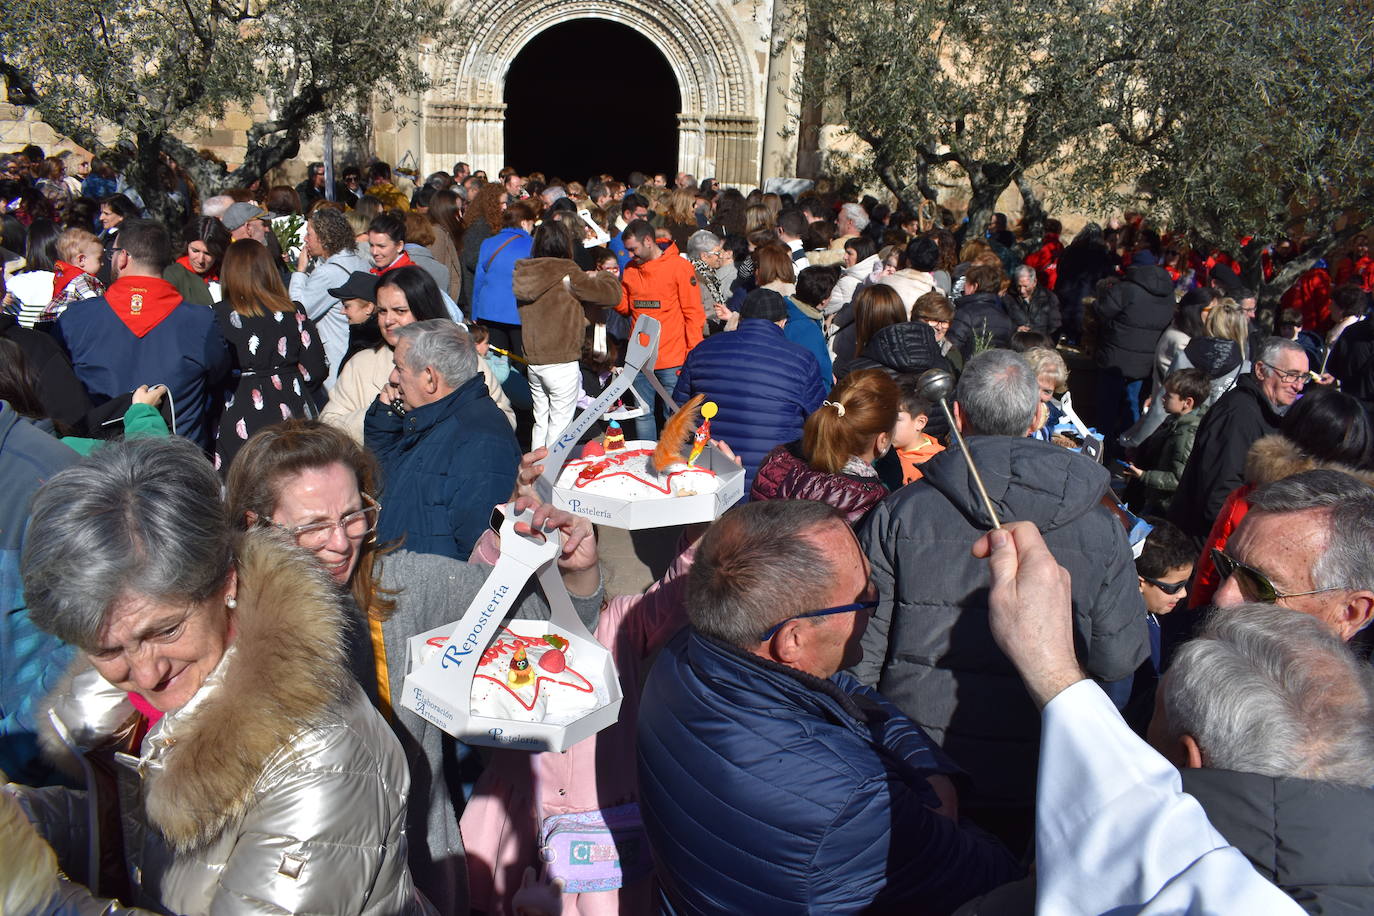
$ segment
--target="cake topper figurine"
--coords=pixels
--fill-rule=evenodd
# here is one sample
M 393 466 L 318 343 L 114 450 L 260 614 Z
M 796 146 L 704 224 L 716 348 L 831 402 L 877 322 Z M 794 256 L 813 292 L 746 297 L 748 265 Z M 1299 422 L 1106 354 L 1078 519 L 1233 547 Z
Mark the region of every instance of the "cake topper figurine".
M 673 464 L 685 464 L 686 460 L 683 451 L 689 437 L 695 431 L 698 412 L 705 399 L 705 395 L 697 394 L 685 403 L 665 424 L 652 457 L 652 467 L 659 473 L 666 472 Z
M 695 466 L 697 460 L 704 449 L 710 438 L 710 421 L 717 413 L 717 404 L 709 401 L 702 404 L 700 411 L 702 422 L 693 435 L 693 444 L 686 463 L 690 466 Z
M 944 369 L 933 368 L 921 373 L 917 383 L 918 393 L 927 400 L 939 403 L 965 460 L 995 530 L 1002 527 L 979 472 L 951 411 L 947 400 L 954 390 L 954 376 Z
M 508 681 L 511 686 L 518 687 L 528 686 L 533 682 L 535 677 L 534 672 L 530 670 L 530 666 L 524 646 L 517 648 L 511 660 L 508 675 Z
M 618 421 L 611 420 L 607 429 L 603 435 L 602 442 L 603 450 L 607 453 L 626 448 L 626 442 L 625 435 Z

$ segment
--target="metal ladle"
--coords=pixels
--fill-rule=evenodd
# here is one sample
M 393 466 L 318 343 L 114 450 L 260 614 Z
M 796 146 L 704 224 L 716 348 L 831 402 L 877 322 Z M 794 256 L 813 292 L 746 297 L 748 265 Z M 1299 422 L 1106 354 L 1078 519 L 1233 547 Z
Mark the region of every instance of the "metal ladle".
M 954 388 L 954 375 L 946 370 L 934 368 L 921 373 L 917 381 L 918 392 L 923 398 L 938 402 L 942 409 L 957 443 L 963 455 L 991 520 L 994 529 L 1000 529 L 1002 526 L 977 468 L 966 443 L 960 432 L 948 402 Z

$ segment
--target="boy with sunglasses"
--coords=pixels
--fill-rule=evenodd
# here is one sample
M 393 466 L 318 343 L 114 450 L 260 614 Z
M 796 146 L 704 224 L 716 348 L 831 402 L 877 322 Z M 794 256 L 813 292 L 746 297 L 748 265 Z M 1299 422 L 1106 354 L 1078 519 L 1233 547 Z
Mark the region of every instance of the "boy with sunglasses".
M 1160 666 L 1160 629 L 1157 617 L 1171 613 L 1179 603 L 1186 601 L 1197 553 L 1191 542 L 1181 530 L 1163 519 L 1147 518 L 1148 522 L 1154 526 L 1145 541 L 1139 557 L 1135 561 L 1140 591 L 1146 607 L 1151 647 L 1151 663 L 1157 676 Z

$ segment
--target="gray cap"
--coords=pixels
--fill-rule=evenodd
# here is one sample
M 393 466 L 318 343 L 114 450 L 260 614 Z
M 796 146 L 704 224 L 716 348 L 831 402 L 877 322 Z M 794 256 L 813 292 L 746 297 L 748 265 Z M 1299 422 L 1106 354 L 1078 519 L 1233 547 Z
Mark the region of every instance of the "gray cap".
M 265 218 L 269 214 L 257 204 L 251 202 L 238 202 L 230 206 L 221 217 L 221 221 L 230 232 L 240 228 L 251 220 Z

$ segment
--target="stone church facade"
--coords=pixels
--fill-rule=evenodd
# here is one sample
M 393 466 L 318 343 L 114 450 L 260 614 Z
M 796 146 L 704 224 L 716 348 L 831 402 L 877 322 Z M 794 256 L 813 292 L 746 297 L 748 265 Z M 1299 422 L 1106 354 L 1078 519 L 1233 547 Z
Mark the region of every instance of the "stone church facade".
M 459 159 L 493 175 L 505 164 L 505 77 L 517 55 L 538 34 L 558 24 L 585 19 L 615 22 L 632 28 L 660 50 L 678 84 L 682 110 L 677 113 L 677 169 L 728 184 L 754 186 L 766 178 L 796 175 L 800 105 L 795 96 L 795 76 L 801 67 L 801 42 L 774 39 L 785 32 L 786 0 L 493 0 L 466 16 L 471 31 L 457 60 L 432 65 L 432 89 L 411 105 L 420 113 L 398 123 L 380 115 L 372 142 L 378 156 L 393 163 L 414 162 L 421 174 L 451 167 Z

